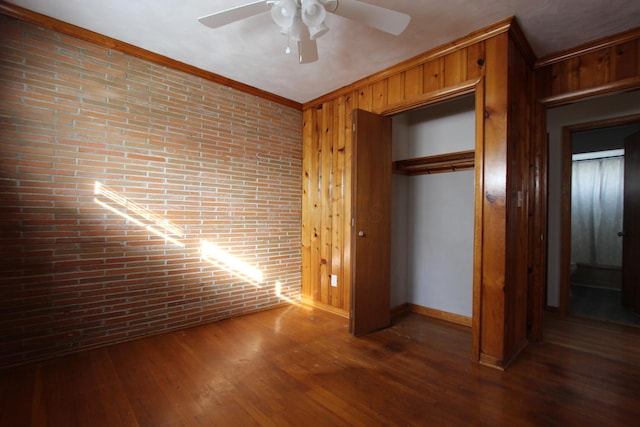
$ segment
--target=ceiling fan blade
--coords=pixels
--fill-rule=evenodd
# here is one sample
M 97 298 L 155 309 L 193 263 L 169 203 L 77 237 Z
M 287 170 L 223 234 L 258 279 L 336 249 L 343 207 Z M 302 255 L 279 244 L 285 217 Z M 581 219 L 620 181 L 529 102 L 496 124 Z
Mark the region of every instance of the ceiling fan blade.
M 266 0 L 259 0 L 245 5 L 239 6 L 218 12 L 203 16 L 198 18 L 198 21 L 204 25 L 211 28 L 217 28 L 243 19 L 265 12 L 269 10 Z
M 339 0 L 336 9 L 330 12 L 362 23 L 385 32 L 395 35 L 401 34 L 409 24 L 411 17 L 406 14 L 355 0 Z
M 299 64 L 305 64 L 314 62 L 318 60 L 318 53 L 317 44 L 316 40 L 311 40 L 309 31 L 306 26 L 304 26 L 300 36 L 300 41 L 298 41 Z

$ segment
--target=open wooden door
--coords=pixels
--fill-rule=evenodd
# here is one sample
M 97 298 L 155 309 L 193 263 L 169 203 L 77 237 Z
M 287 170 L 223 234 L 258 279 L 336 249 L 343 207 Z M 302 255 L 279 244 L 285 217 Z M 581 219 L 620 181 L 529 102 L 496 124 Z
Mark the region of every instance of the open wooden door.
M 363 335 L 388 326 L 390 321 L 391 197 L 392 163 L 391 152 L 391 118 L 382 116 L 362 110 L 355 110 L 354 114 L 352 196 L 351 264 L 352 262 L 350 332 L 356 336 Z
M 625 139 L 625 156 L 623 220 L 623 243 L 622 278 L 622 304 L 637 314 L 640 314 L 640 200 L 640 131 L 631 135 Z

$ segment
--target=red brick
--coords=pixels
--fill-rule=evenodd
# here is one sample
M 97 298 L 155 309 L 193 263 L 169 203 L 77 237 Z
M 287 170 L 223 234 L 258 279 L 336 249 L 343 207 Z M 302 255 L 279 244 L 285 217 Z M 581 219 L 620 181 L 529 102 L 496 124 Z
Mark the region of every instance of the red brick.
M 0 335 L 6 343 L 0 364 L 19 363 L 216 320 L 282 304 L 269 286 L 258 288 L 200 258 L 200 239 L 208 239 L 264 273 L 286 282 L 287 295 L 300 294 L 300 230 L 302 157 L 301 140 L 302 121 L 301 112 L 186 74 L 1 16 L 0 21 L 3 31 L 0 47 L 6 54 L 0 57 L 0 110 L 6 119 L 0 132 L 2 169 L 7 179 L 0 181 L 2 194 L 3 262 L 0 274 L 4 298 L 0 299 L 0 313 L 11 314 L 10 321 L 0 323 Z M 178 246 L 144 228 L 147 224 L 159 230 L 162 218 L 181 229 L 175 238 L 186 246 Z M 93 195 L 95 181 L 103 184 L 136 205 L 122 206 L 103 195 Z M 96 203 L 94 198 L 143 223 L 143 227 Z

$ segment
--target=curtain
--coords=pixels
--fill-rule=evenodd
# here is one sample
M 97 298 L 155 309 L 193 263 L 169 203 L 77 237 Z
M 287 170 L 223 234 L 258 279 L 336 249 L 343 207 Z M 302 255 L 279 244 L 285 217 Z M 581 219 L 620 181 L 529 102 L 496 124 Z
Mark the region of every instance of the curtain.
M 622 230 L 623 205 L 624 157 L 614 157 L 589 160 L 581 160 L 572 162 L 572 171 L 571 262 L 613 266 L 622 266 L 622 238 L 616 234 Z

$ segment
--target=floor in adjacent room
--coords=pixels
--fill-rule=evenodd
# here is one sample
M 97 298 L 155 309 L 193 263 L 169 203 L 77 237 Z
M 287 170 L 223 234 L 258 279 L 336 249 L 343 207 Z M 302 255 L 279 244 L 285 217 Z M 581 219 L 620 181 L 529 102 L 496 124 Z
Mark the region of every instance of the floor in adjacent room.
M 607 321 L 632 325 L 640 326 L 640 316 L 636 315 L 630 310 L 622 306 L 620 290 L 600 287 L 589 286 L 573 283 L 571 286 L 570 309 L 571 314 L 599 319 Z
M 564 426 L 633 426 L 640 417 L 640 329 L 582 319 L 560 317 L 552 313 L 545 314 L 545 343 L 528 345 L 506 372 L 479 365 L 471 360 L 471 329 L 409 313 L 395 317 L 392 327 L 357 339 L 348 333 L 348 319 L 307 307 L 290 306 L 62 357 L 46 361 L 0 370 L 0 426 L 236 426 L 253 425 L 276 426 Z

